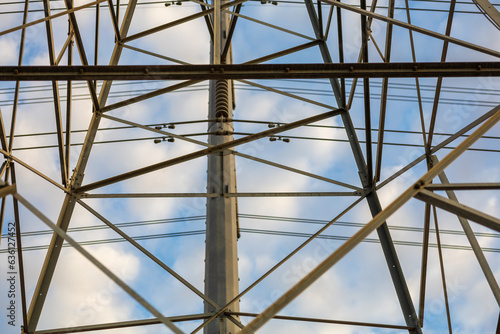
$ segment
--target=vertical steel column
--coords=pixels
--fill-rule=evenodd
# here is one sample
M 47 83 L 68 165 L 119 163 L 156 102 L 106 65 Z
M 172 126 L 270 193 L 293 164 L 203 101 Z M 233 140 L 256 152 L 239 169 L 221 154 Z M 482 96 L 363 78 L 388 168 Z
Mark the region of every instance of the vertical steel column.
M 380 241 L 400 304 L 406 324 L 414 328 L 410 333 L 421 334 L 422 332 L 408 288 L 387 224 L 384 222 L 377 230 Z M 349 142 L 358 168 L 361 181 L 364 187 L 369 193 L 366 197 L 372 216 L 375 217 L 382 209 L 381 205 L 368 170 L 355 129 L 348 111 L 341 112 L 341 114 Z M 312 0 L 306 0 L 305 2 L 311 21 L 314 30 L 317 36 L 319 35 L 319 29 L 318 18 L 313 5 Z M 325 63 L 333 63 L 328 49 L 326 43 L 320 43 L 319 45 L 322 56 Z M 341 90 L 338 81 L 332 78 L 330 80 L 337 102 L 341 104 L 342 98 L 339 93 Z
M 418 319 L 398 257 L 387 224 L 384 222 L 381 226 L 377 228 L 377 232 L 387 263 L 406 323 L 409 326 L 414 327 L 414 330 L 410 330 L 410 333 L 422 334 Z M 365 162 L 362 154 L 361 147 L 357 138 L 352 121 L 348 112 L 343 112 L 342 117 L 348 138 L 358 167 L 360 178 L 365 189 L 370 190 L 369 185 Z M 382 209 L 378 196 L 374 188 L 366 197 L 372 216 L 374 217 L 383 210 Z
M 207 198 L 206 240 L 205 279 L 205 294 L 219 305 L 225 305 L 238 295 L 237 236 L 237 209 L 235 197 L 223 197 L 223 193 L 236 192 L 235 158 L 229 149 L 218 153 L 208 155 L 207 188 L 207 193 L 220 193 L 221 197 Z M 210 81 L 209 92 L 208 132 L 209 136 L 208 142 L 212 145 L 218 145 L 233 140 L 232 105 L 233 96 L 229 88 L 231 84 L 228 80 Z M 214 26 L 214 36 L 211 49 L 212 57 L 211 62 L 215 64 L 226 63 L 226 59 L 231 62 L 231 51 L 221 60 L 221 54 L 227 39 L 230 20 L 229 14 L 221 13 L 220 6 L 226 0 L 212 0 L 215 8 L 213 20 Z M 219 321 L 215 320 L 208 324 L 203 331 L 207 334 L 235 333 L 237 329 L 236 325 L 228 320 L 222 314 Z M 205 302 L 205 312 L 213 312 L 218 311 L 211 305 Z M 236 302 L 227 310 L 239 312 L 239 303 Z

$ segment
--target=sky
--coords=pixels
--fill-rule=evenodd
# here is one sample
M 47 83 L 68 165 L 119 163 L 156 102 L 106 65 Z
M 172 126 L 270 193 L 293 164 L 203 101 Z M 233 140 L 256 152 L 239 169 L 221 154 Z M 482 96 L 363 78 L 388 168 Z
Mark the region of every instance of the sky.
M 282 315 L 405 325 L 377 236 L 372 234 L 283 310 Z M 202 292 L 204 283 L 205 198 L 87 199 L 82 201 L 132 236 L 141 237 L 140 243 Z M 355 202 L 356 196 L 334 197 L 299 197 L 239 198 L 238 205 L 242 235 L 238 242 L 239 291 L 246 288 L 325 224 Z M 72 248 L 64 246 L 40 320 L 38 330 L 132 320 L 148 319 L 153 316 Z M 70 236 L 166 316 L 203 313 L 202 300 L 109 229 L 103 228 L 104 224 L 81 205 L 77 205 L 70 224 Z M 357 168 L 339 116 L 284 133 L 290 142 L 265 138 L 237 148 L 239 152 L 361 187 Z M 438 209 L 447 287 L 454 333 L 492 333 L 497 326 L 499 309 L 473 254 L 466 239 L 455 216 Z M 15 128 L 11 126 L 14 82 L 0 83 L 0 106 L 7 133 L 15 131 L 14 156 L 60 184 L 59 160 L 56 145 L 54 110 L 49 82 L 23 82 Z M 242 63 L 311 41 L 314 35 L 304 3 L 279 1 L 277 5 L 252 1 L 244 4 L 233 38 L 233 63 Z M 121 128 L 124 124 L 103 118 L 85 173 L 84 185 L 204 148 L 184 141 L 153 143 L 160 135 L 141 129 Z M 304 276 L 372 218 L 364 199 L 337 222 L 242 298 L 240 311 L 260 313 Z M 208 86 L 204 83 L 110 111 L 108 115 L 144 125 L 179 123 L 170 132 L 206 142 Z M 401 132 L 386 132 L 381 180 L 386 179 L 423 153 L 419 111 L 414 79 L 390 79 L 386 129 Z M 437 144 L 499 104 L 500 78 L 444 78 L 433 144 Z M 328 111 L 330 109 L 236 81 L 235 85 L 235 138 L 269 129 L 268 123 L 287 123 Z M 209 64 L 209 37 L 204 19 L 198 19 L 131 42 L 127 45 L 162 55 L 170 61 L 125 48 L 120 65 L 175 64 L 175 59 L 192 64 Z M 206 161 L 205 157 L 95 190 L 90 193 L 202 193 L 206 191 Z M 413 302 L 418 311 L 424 204 L 413 198 L 388 220 Z M 236 157 L 237 184 L 239 192 L 331 192 L 352 190 L 240 157 Z M 489 133 L 445 170 L 450 182 L 500 182 L 498 147 L 500 128 L 497 124 Z M 18 192 L 55 223 L 65 196 L 60 189 L 18 164 L 16 168 Z M 429 248 L 429 256 L 424 333 L 447 333 L 446 316 L 437 247 Z M 495 50 L 500 50 L 500 32 L 480 14 L 456 13 L 451 36 Z M 161 2 L 138 5 L 129 35 L 199 12 L 199 6 L 191 2 L 168 6 Z M 258 333 L 314 333 L 369 334 L 406 332 L 365 327 L 271 320 Z M 75 84 L 72 118 L 72 137 L 70 168 L 75 168 L 93 111 L 85 84 Z M 258 83 L 336 108 L 336 103 L 327 80 L 254 80 Z M 27 299 L 31 300 L 51 234 L 34 233 L 23 238 Z M 49 65 L 44 24 L 28 27 L 23 65 Z M 342 11 L 345 62 L 357 62 L 360 45 L 359 14 Z M 388 205 L 427 171 L 421 163 L 377 191 L 383 207 Z M 460 202 L 500 218 L 498 191 L 457 192 Z M 114 82 L 108 104 L 115 103 L 176 82 Z M 498 282 L 500 278 L 499 234 L 471 222 Z M 98 64 L 107 64 L 115 44 L 107 6 L 101 11 Z M 89 62 L 94 64 L 95 9 L 76 12 Z M 417 61 L 440 61 L 443 41 L 414 33 Z M 411 23 L 444 34 L 446 12 L 413 10 Z M 0 36 L 0 66 L 17 65 L 20 32 Z M 397 62 L 413 61 L 407 29 L 395 27 L 391 60 Z M 319 63 L 323 60 L 316 46 L 269 62 L 274 63 Z M 371 26 L 370 61 L 382 62 L 374 43 L 384 50 L 386 24 L 375 20 Z M 23 9 L 22 4 L 0 4 L 0 31 L 22 24 L 22 14 L 2 14 Z M 421 79 L 425 128 L 429 128 L 436 78 Z M 448 61 L 493 61 L 497 59 L 450 44 Z M 359 80 L 350 112 L 355 128 L 364 128 L 362 84 Z M 48 227 L 22 206 L 20 214 L 22 233 L 48 231 Z M 370 80 L 373 129 L 379 125 L 381 78 Z M 67 17 L 53 20 L 56 55 L 67 38 Z M 339 62 L 336 17 L 334 13 L 327 42 L 334 62 Z M 127 334 L 171 333 L 163 324 L 119 330 Z M 8 277 L 6 237 L 2 237 L 0 252 L 0 279 L 5 283 Z M 447 10 L 449 2 L 410 1 L 410 7 Z M 0 322 L 0 333 L 20 333 L 21 318 L 19 313 L 14 326 L 8 325 L 5 315 Z M 28 22 L 42 17 L 40 2 L 31 2 Z M 6 284 L 0 285 L 0 306 L 4 311 L 10 302 Z M 9 196 L 2 234 L 13 220 L 12 201 Z M 178 324 L 182 331 L 191 332 L 200 324 L 199 320 Z M 460 3 L 456 10 L 478 12 L 473 4 Z M 387 1 L 380 1 L 376 13 L 386 14 Z M 405 11 L 397 9 L 394 18 L 406 22 Z M 249 20 L 246 16 L 283 28 L 280 30 Z M 327 22 L 330 6 L 323 4 L 323 22 Z M 51 1 L 53 11 L 64 6 L 62 1 Z M 445 148 L 436 154 L 440 160 L 451 150 Z M 65 101 L 65 82 L 60 82 L 61 95 Z M 431 232 L 430 244 L 436 244 L 436 234 Z M 358 130 L 359 140 L 364 141 L 364 131 Z M 404 8 L 404 1 L 396 1 L 397 8 Z M 347 80 L 348 93 L 353 81 Z M 240 318 L 245 325 L 251 318 Z M 60 64 L 68 63 L 64 54 Z M 126 10 L 120 8 L 120 20 Z M 74 61 L 79 64 L 76 48 Z M 63 102 L 63 125 L 66 108 Z M 75 1 L 79 5 L 91 1 Z

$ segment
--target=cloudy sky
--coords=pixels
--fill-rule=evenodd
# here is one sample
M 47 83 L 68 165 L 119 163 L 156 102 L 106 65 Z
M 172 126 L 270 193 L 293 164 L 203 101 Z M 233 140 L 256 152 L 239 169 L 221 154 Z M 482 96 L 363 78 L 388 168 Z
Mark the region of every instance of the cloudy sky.
M 280 313 L 284 315 L 405 325 L 397 298 L 376 234 L 371 235 Z M 119 227 L 203 292 L 205 207 L 204 198 L 94 199 L 82 201 Z M 336 197 L 300 197 L 238 198 L 242 235 L 238 242 L 240 291 L 247 287 L 324 225 L 357 200 L 355 196 Z M 151 318 L 152 315 L 71 247 L 63 248 L 37 329 L 47 329 Z M 71 236 L 166 316 L 203 313 L 202 300 L 112 231 L 81 205 L 77 205 L 70 224 Z M 359 174 L 339 116 L 284 133 L 291 142 L 262 140 L 240 146 L 236 151 L 361 187 Z M 496 328 L 499 309 L 464 235 L 455 216 L 438 210 L 449 300 L 454 333 L 491 333 Z M 11 126 L 14 82 L 0 84 L 0 106 L 7 133 L 15 131 L 14 156 L 57 182 L 61 180 L 50 82 L 22 82 L 15 130 Z M 160 135 L 103 118 L 85 173 L 84 185 L 204 148 L 184 141 L 153 143 Z M 240 17 L 233 39 L 233 62 L 241 63 L 312 41 L 314 35 L 304 3 L 279 0 L 277 6 L 252 0 L 243 6 L 240 14 L 283 28 L 280 30 Z M 290 288 L 372 218 L 364 199 L 331 227 L 241 299 L 241 312 L 260 313 Z M 110 116 L 145 125 L 180 123 L 170 132 L 206 142 L 208 86 L 205 82 L 108 112 Z M 381 179 L 386 179 L 424 153 L 414 79 L 390 79 L 386 124 L 386 132 Z M 437 144 L 499 104 L 500 78 L 459 79 L 444 79 L 433 144 Z M 243 134 L 268 130 L 268 123 L 288 123 L 328 111 L 323 107 L 235 81 L 235 132 Z M 131 42 L 127 45 L 171 58 L 166 60 L 125 48 L 119 64 L 176 64 L 175 60 L 196 64 L 209 63 L 209 37 L 204 19 L 198 19 Z M 238 192 L 344 192 L 352 189 L 315 179 L 236 156 Z M 98 189 L 90 193 L 205 193 L 207 159 L 202 158 Z M 414 304 L 418 308 L 424 203 L 412 199 L 388 220 Z M 446 170 L 450 182 L 500 182 L 498 147 L 500 129 L 498 125 Z M 51 235 L 47 226 L 25 209 L 21 207 L 21 230 L 32 234 L 23 238 L 27 296 L 31 300 Z M 500 50 L 500 33 L 471 3 L 459 3 L 450 35 L 494 50 Z M 53 221 L 57 220 L 65 194 L 61 190 L 18 164 L 16 168 L 18 192 Z M 425 333 L 445 333 L 447 326 L 437 247 L 430 247 L 424 329 Z M 129 35 L 199 12 L 199 5 L 183 1 L 181 5 L 166 6 L 164 1 L 139 1 Z M 88 90 L 84 83 L 75 83 L 74 91 L 70 169 L 75 168 L 92 114 Z M 336 105 L 328 80 L 262 80 L 253 82 L 316 101 L 334 109 Z M 402 333 L 406 331 L 353 326 L 301 323 L 273 320 L 266 324 L 258 333 Z M 449 2 L 410 1 L 412 24 L 444 34 Z M 49 65 L 45 24 L 28 27 L 23 65 Z M 108 105 L 176 83 L 154 81 L 150 82 L 114 82 Z M 357 62 L 360 45 L 359 14 L 343 11 L 345 62 Z M 384 207 L 426 172 L 426 166 L 421 163 L 380 189 L 378 194 Z M 471 222 L 496 277 L 500 280 L 500 235 Z M 498 192 L 458 192 L 459 201 L 499 218 L 500 214 Z M 115 44 L 108 8 L 102 8 L 98 64 L 107 64 Z M 417 61 L 440 61 L 443 44 L 441 40 L 414 33 Z M 77 17 L 89 62 L 93 65 L 95 9 L 78 11 Z M 20 31 L 0 36 L 0 65 L 17 65 Z M 408 30 L 395 26 L 391 61 L 412 62 Z M 0 4 L 0 31 L 22 24 L 22 14 L 23 4 Z M 495 61 L 494 57 L 450 44 L 448 61 Z M 437 79 L 421 79 L 424 118 L 428 130 Z M 384 50 L 386 24 L 373 20 L 370 61 L 382 62 L 374 43 Z M 275 60 L 271 63 L 323 62 L 318 48 L 311 48 Z M 362 88 L 360 80 L 350 112 L 356 128 L 364 128 Z M 382 79 L 372 79 L 371 83 L 373 128 L 378 128 Z M 53 19 L 56 55 L 67 38 L 67 17 Z M 327 43 L 334 61 L 338 62 L 336 19 L 334 14 Z M 122 329 L 119 333 L 170 333 L 164 325 Z M 2 282 L 8 278 L 6 240 L 2 237 L 0 271 Z M 14 328 L 3 318 L 0 325 L 1 333 L 20 333 L 21 317 L 19 313 Z M 33 1 L 28 22 L 43 17 L 42 4 Z M 396 1 L 395 19 L 406 22 L 405 1 Z M 3 234 L 13 219 L 12 202 L 8 197 Z M 0 286 L 0 307 L 5 310 L 9 302 L 5 283 Z M 201 323 L 196 321 L 178 324 L 183 331 L 190 332 Z M 387 1 L 379 1 L 377 13 L 386 14 Z M 53 12 L 65 6 L 62 1 L 51 1 Z M 323 5 L 323 22 L 327 22 L 330 6 Z M 436 154 L 440 160 L 451 150 L 445 148 Z M 60 81 L 61 97 L 65 101 L 65 83 Z M 436 245 L 436 235 L 431 232 L 430 243 Z M 347 92 L 351 91 L 352 81 L 347 79 Z M 359 139 L 364 141 L 364 131 L 358 130 Z M 91 2 L 77 0 L 77 6 Z M 245 325 L 252 319 L 241 317 Z M 68 63 L 64 54 L 60 64 Z M 20 313 L 20 298 L 15 300 Z M 79 64 L 76 48 L 74 61 Z M 120 19 L 126 10 L 121 6 Z

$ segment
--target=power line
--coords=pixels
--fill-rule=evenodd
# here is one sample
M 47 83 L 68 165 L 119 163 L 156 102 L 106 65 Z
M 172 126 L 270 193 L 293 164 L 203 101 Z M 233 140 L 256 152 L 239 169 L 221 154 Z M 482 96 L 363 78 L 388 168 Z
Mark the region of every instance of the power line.
M 206 216 L 196 216 L 166 219 L 140 221 L 114 224 L 120 228 L 125 228 L 164 224 L 204 221 Z M 315 224 L 324 225 L 330 221 L 325 220 L 309 219 L 248 214 L 239 214 L 239 219 L 248 219 L 283 222 L 301 224 Z M 145 235 L 132 237 L 135 241 L 199 235 L 204 234 L 205 230 L 192 230 L 188 231 Z M 282 231 L 263 229 L 240 228 L 241 233 L 252 233 L 295 237 L 308 238 L 313 235 L 309 233 Z M 110 229 L 106 224 L 73 228 L 69 228 L 67 233 L 85 232 Z M 80 242 L 81 245 L 94 245 L 126 242 L 121 238 L 108 238 L 110 239 L 93 240 Z M 423 233 L 423 228 L 389 225 L 389 229 L 410 232 Z M 41 230 L 21 233 L 21 237 L 29 237 L 47 235 L 53 234 L 53 230 Z M 348 240 L 349 236 L 332 235 L 319 235 L 318 239 L 326 239 L 343 241 Z M 336 222 L 333 227 L 338 226 L 356 228 L 360 228 L 365 225 L 361 223 L 345 222 Z M 460 250 L 472 250 L 468 246 L 448 244 L 443 246 L 444 248 Z M 48 248 L 48 245 L 36 245 L 22 248 L 25 251 L 42 250 Z M 422 246 L 422 242 L 398 241 L 393 242 L 398 245 L 415 246 Z M 474 235 L 481 237 L 500 238 L 500 234 L 496 233 L 490 233 L 478 232 Z M 459 235 L 465 235 L 463 231 L 449 230 L 440 230 L 440 234 Z M 500 249 L 496 248 L 483 248 L 483 251 L 490 252 L 500 253 Z M 378 239 L 372 239 L 368 238 L 365 242 L 372 243 L 379 243 Z M 0 253 L 6 253 L 7 249 L 1 249 Z M 5 234 L 1 236 L 6 239 L 9 234 Z M 431 244 L 430 247 L 437 247 L 437 244 Z M 435 234 L 435 230 L 431 229 L 430 232 Z M 63 247 L 69 247 L 66 243 Z
M 152 234 L 130 237 L 136 241 L 181 237 L 199 235 L 204 235 L 206 230 L 193 230 L 191 231 L 176 232 L 157 234 Z M 314 234 L 296 232 L 256 229 L 244 228 L 240 228 L 240 233 L 250 233 L 257 234 L 305 238 L 309 238 Z M 79 242 L 80 245 L 85 246 L 119 243 L 126 242 L 126 240 L 122 238 L 110 238 L 108 239 L 103 239 Z M 345 241 L 349 239 L 349 236 L 330 235 L 318 235 L 316 239 L 327 239 L 332 240 Z M 449 244 L 441 244 L 442 248 L 471 251 L 473 249 L 468 246 Z M 417 242 L 394 240 L 394 245 L 415 246 L 422 246 L 422 242 Z M 31 251 L 48 249 L 49 245 L 24 246 L 22 251 Z M 481 249 L 486 252 L 500 253 L 500 249 L 498 248 L 485 247 Z M 370 243 L 380 243 L 379 239 L 366 238 L 361 242 Z M 437 247 L 437 244 L 429 243 L 429 247 Z M 6 253 L 8 249 L 1 249 L 0 253 Z M 71 245 L 66 243 L 61 247 L 71 247 Z

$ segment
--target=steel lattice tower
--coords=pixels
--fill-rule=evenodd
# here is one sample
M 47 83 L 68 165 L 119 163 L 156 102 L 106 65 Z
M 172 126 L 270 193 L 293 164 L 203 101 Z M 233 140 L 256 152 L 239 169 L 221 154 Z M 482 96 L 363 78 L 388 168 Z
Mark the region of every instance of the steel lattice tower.
M 350 333 L 499 332 L 500 278 L 500 195 L 500 101 L 500 12 L 487 0 L 469 2 L 417 0 L 393 1 L 279 1 L 14 0 L 0 4 L 0 81 L 0 119 L 2 252 L 5 289 L 1 293 L 8 314 L 1 333 L 55 334 L 70 333 L 254 333 Z

